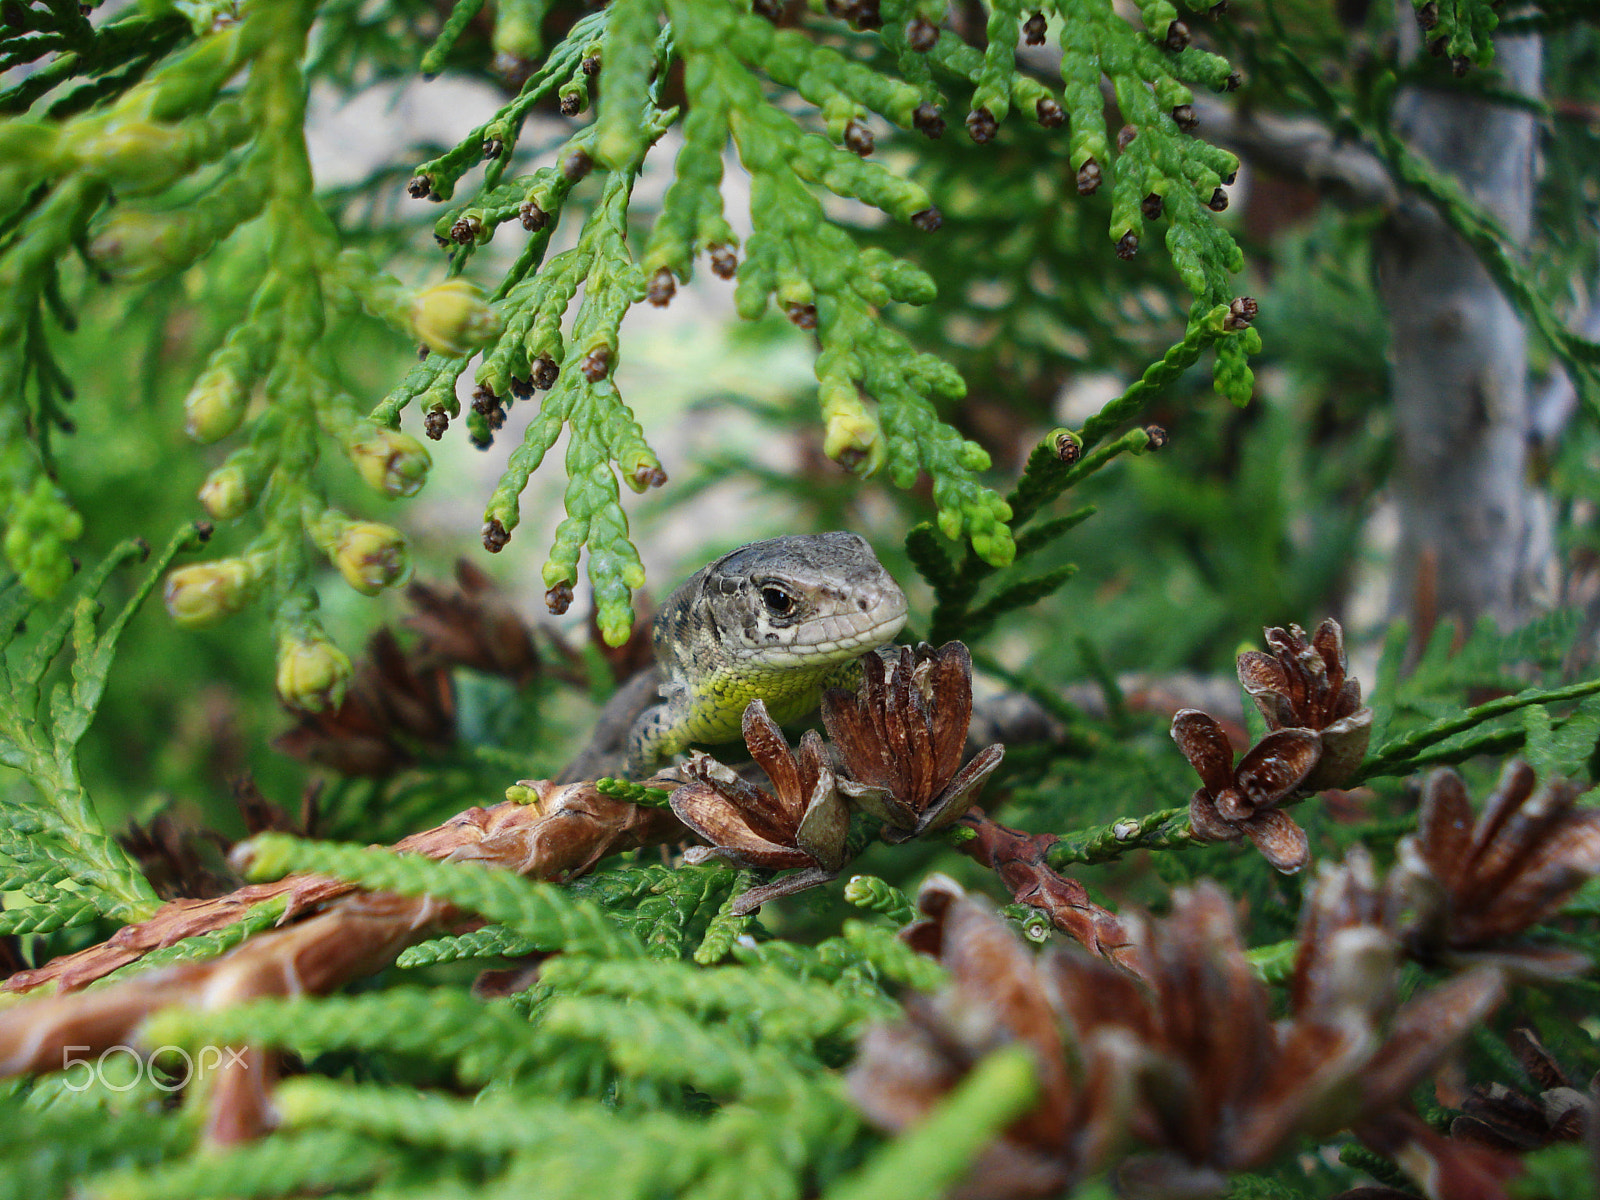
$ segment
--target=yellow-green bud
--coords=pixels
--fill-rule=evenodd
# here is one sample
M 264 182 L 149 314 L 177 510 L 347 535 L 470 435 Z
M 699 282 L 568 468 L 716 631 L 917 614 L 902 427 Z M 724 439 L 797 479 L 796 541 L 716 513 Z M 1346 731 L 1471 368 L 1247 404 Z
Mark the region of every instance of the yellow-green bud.
M 505 791 L 505 800 L 519 804 L 536 804 L 540 801 L 538 794 L 534 787 L 527 784 L 519 783 L 507 787 Z
M 90 173 L 122 187 L 135 187 L 147 193 L 161 190 L 182 177 L 192 165 L 186 150 L 186 139 L 174 127 L 140 119 L 117 120 L 84 138 L 75 149 L 78 161 Z
M 213 520 L 220 521 L 232 520 L 247 512 L 255 500 L 246 472 L 236 464 L 226 463 L 209 474 L 198 493 L 199 500 Z
M 245 414 L 249 398 L 248 393 L 234 373 L 225 367 L 216 367 L 203 373 L 191 388 L 184 402 L 186 431 L 191 438 L 203 444 L 209 444 L 229 435 L 238 428 Z
M 501 317 L 482 297 L 481 291 L 474 284 L 458 277 L 441 282 L 418 292 L 403 312 L 403 320 L 408 331 L 432 352 L 451 357 L 464 356 L 498 337 L 503 327 Z
M 177 568 L 168 574 L 164 592 L 164 603 L 173 620 L 181 626 L 196 627 L 211 624 L 242 609 L 253 597 L 258 574 L 249 562 L 241 558 L 229 558 Z
M 527 3 L 502 3 L 497 7 L 495 26 L 490 45 L 498 56 L 531 62 L 541 58 L 543 42 L 537 13 L 543 10 Z
M 413 495 L 421 489 L 431 464 L 429 453 L 419 440 L 409 435 L 380 426 L 369 426 L 369 431 L 350 444 L 347 452 L 360 475 L 369 486 L 386 495 L 396 497 Z
M 176 227 L 172 217 L 121 206 L 114 210 L 90 242 L 89 257 L 96 265 L 118 279 L 136 281 L 159 276 L 170 253 L 170 236 Z
M 864 404 L 854 384 L 850 381 L 824 380 L 819 391 L 820 406 L 825 425 L 825 454 L 858 475 L 869 476 L 881 468 L 887 454 L 882 430 L 875 416 Z
M 333 550 L 332 560 L 347 583 L 362 594 L 374 595 L 386 587 L 402 583 L 409 578 L 412 570 L 404 537 L 398 530 L 381 523 L 359 521 L 348 524 L 342 531 Z
M 276 686 L 281 699 L 290 707 L 310 711 L 319 711 L 329 707 L 337 707 L 342 701 L 351 672 L 351 663 L 347 656 L 323 635 L 316 634 L 285 637 L 279 641 Z
M 774 293 L 776 300 L 780 307 L 788 307 L 792 305 L 806 305 L 815 303 L 815 292 L 809 280 L 800 275 L 788 275 L 780 281 Z

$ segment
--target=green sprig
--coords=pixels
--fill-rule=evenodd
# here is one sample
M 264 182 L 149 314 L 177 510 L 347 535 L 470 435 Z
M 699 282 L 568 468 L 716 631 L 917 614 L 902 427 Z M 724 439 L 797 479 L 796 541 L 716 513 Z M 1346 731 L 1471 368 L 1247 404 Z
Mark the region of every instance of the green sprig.
M 499 923 L 533 941 L 538 948 L 624 956 L 641 954 L 643 948 L 596 908 L 553 885 L 523 879 L 508 871 L 472 864 L 439 862 L 370 848 L 304 840 L 278 834 L 263 834 L 246 844 L 252 877 L 274 878 L 295 870 L 331 875 L 373 890 L 438 897 Z
M 101 822 L 79 773 L 77 748 L 99 706 L 120 636 L 177 555 L 201 542 L 196 529 L 186 526 L 163 548 L 121 609 L 103 623 L 99 593 L 117 567 L 149 556 L 149 547 L 139 542 L 124 542 L 86 575 L 76 600 L 53 619 L 25 653 L 13 647 L 33 603 L 26 590 L 14 583 L 0 593 L 0 763 L 26 774 L 36 794 L 13 792 L 0 799 L 9 834 L 0 843 L 0 851 L 34 886 L 51 888 L 48 902 L 37 911 L 23 909 L 5 918 L 19 931 L 57 928 L 85 921 L 89 910 L 130 922 L 150 915 L 160 903 L 153 889 Z M 71 643 L 71 676 L 45 687 L 51 669 Z
M 1083 831 L 1063 835 L 1047 851 L 1046 860 L 1051 868 L 1059 870 L 1074 864 L 1115 861 L 1132 851 L 1142 849 L 1165 850 L 1185 848 L 1195 844 L 1189 825 L 1188 807 L 1157 811 L 1138 818 L 1124 818 Z

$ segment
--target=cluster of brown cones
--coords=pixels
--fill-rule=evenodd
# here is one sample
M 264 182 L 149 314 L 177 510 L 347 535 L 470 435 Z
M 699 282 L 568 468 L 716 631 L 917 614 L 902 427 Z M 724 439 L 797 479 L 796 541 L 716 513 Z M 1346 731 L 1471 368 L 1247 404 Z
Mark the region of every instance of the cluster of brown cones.
M 759 699 L 748 705 L 742 729 L 749 753 L 771 780 L 772 793 L 756 787 L 707 755 L 696 755 L 683 770 L 691 781 L 673 792 L 670 802 L 675 815 L 710 844 L 688 852 L 689 862 L 717 855 L 745 867 L 772 869 L 800 868 L 794 874 L 746 892 L 735 905 L 738 912 L 749 912 L 767 900 L 797 892 L 834 878 L 846 862 L 851 804 L 884 821 L 883 838 L 896 843 L 947 827 L 965 814 L 1004 754 L 1001 745 L 988 745 L 963 766 L 963 753 L 972 704 L 970 655 L 963 643 L 951 642 L 938 649 L 902 647 L 892 667 L 874 653 L 863 659 L 863 683 L 856 693 L 830 688 L 822 698 L 822 716 L 832 750 L 815 731 L 804 735 L 797 753 L 791 750 Z
M 1113 964 L 1072 947 L 1035 957 L 985 905 L 939 877 L 925 886 L 917 903 L 928 919 L 903 931 L 909 944 L 936 955 L 951 971 L 951 985 L 936 997 L 909 1000 L 905 1021 L 870 1032 L 851 1076 L 853 1092 L 868 1117 L 888 1130 L 902 1130 L 935 1106 L 984 1054 L 1009 1043 L 1025 1044 L 1036 1056 L 1042 1099 L 980 1158 L 960 1196 L 1009 1198 L 1054 1195 L 1088 1175 L 1115 1166 L 1127 1195 L 1155 1197 L 1218 1195 L 1231 1175 L 1275 1160 L 1296 1136 L 1351 1131 L 1375 1149 L 1415 1166 L 1429 1197 L 1500 1196 L 1499 1182 L 1519 1169 L 1501 1153 L 1566 1136 L 1591 1118 L 1591 1105 L 1553 1064 L 1528 1051 L 1546 1091 L 1537 1103 L 1499 1089 L 1482 1094 L 1455 1138 L 1442 1138 L 1409 1112 L 1405 1098 L 1501 1000 L 1510 981 L 1578 974 L 1590 965 L 1579 953 L 1525 941 L 1528 929 L 1553 915 L 1600 867 L 1600 810 L 1577 806 L 1575 790 L 1560 783 L 1538 788 L 1531 768 L 1513 761 L 1475 819 L 1460 777 L 1442 769 L 1425 781 L 1418 833 L 1401 841 L 1396 866 L 1381 881 L 1361 848 L 1319 874 L 1302 914 L 1285 1017 L 1272 1021 L 1270 994 L 1246 959 L 1231 901 L 1211 884 L 1177 892 L 1167 918 L 1122 918 L 1127 940 Z M 1400 1004 L 1400 967 L 1407 957 L 1457 974 Z
M 430 753 L 437 754 L 452 744 L 456 735 L 456 710 L 452 671 L 461 666 L 525 684 L 542 666 L 529 627 L 484 572 L 462 559 L 456 566 L 456 586 L 450 589 L 413 581 L 406 590 L 414 611 L 405 621 L 418 635 L 413 646 L 404 649 L 394 633 L 384 628 L 374 635 L 341 703 L 335 708 L 297 715 L 297 723 L 273 742 L 280 752 L 357 777 L 386 778 Z
M 1360 683 L 1348 675 L 1340 625 L 1330 617 L 1308 638 L 1300 627 L 1268 628 L 1264 634 L 1272 653 L 1249 651 L 1238 656 L 1239 679 L 1266 721 L 1270 731 L 1235 763 L 1232 744 L 1216 719 L 1197 709 L 1183 709 L 1172 719 L 1172 736 L 1203 782 L 1190 801 L 1190 821 L 1195 836 L 1202 841 L 1234 841 L 1247 836 L 1274 868 L 1289 874 L 1303 869 L 1310 859 L 1309 839 L 1283 808 L 1302 796 L 1344 783 L 1361 763 L 1371 734 L 1372 710 L 1362 705 Z

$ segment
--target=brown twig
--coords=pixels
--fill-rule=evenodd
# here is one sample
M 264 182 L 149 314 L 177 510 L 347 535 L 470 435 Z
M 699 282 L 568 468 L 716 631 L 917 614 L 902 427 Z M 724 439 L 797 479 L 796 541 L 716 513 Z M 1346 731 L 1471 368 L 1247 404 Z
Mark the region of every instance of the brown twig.
M 151 970 L 104 988 L 39 998 L 0 1012 L 0 1075 L 62 1069 L 65 1048 L 87 1055 L 133 1039 L 144 1020 L 157 1009 L 178 1003 L 222 1007 L 265 996 L 323 993 L 386 965 L 407 946 L 463 918 L 461 910 L 433 898 L 358 892 L 336 880 L 304 875 L 272 885 L 292 896 L 299 912 L 315 897 L 331 902 L 321 913 L 254 938 L 216 959 Z M 669 810 L 640 807 L 598 794 L 591 782 L 561 786 L 537 782 L 538 802 L 469 809 L 441 826 L 404 840 L 394 848 L 438 859 L 475 861 L 537 878 L 559 881 L 585 872 L 604 855 L 686 836 Z M 205 904 L 204 910 L 173 903 L 134 931 L 30 973 L 34 987 L 51 979 L 78 989 L 157 945 L 171 943 L 174 928 L 221 928 L 262 898 L 262 886 Z
M 410 835 L 391 846 L 396 853 L 412 853 L 435 859 L 492 858 L 494 864 L 540 879 L 569 878 L 586 872 L 600 857 L 634 847 L 686 836 L 669 812 L 651 809 L 646 817 L 636 806 L 599 795 L 588 782 L 557 787 L 538 780 L 539 804 L 529 805 L 505 802 L 490 808 L 472 807 L 434 828 Z M 319 905 L 326 904 L 356 890 L 352 885 L 324 876 L 297 874 L 270 883 L 249 885 L 210 900 L 179 899 L 168 902 L 146 921 L 124 927 L 107 941 L 55 959 L 39 968 L 17 972 L 0 984 L 0 992 L 29 992 L 54 981 L 58 993 L 74 992 L 157 949 L 200 934 L 221 930 L 239 921 L 256 905 L 281 898 L 287 901 L 280 925 Z M 673 788 L 678 780 L 652 781 Z
M 975 806 L 958 823 L 977 835 L 959 844 L 961 850 L 982 865 L 995 871 L 1016 902 L 1040 909 L 1062 931 L 1093 952 L 1133 970 L 1127 934 L 1116 915 L 1091 901 L 1082 883 L 1059 874 L 1048 865 L 1045 856 L 1058 839 L 1055 834 L 1030 834 L 1001 825 Z

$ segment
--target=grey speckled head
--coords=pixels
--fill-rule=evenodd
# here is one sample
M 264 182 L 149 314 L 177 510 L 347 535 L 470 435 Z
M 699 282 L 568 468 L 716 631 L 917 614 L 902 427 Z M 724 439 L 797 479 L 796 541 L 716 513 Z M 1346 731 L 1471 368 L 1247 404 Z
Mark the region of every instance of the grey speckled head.
M 906 622 L 906 597 L 862 537 L 845 531 L 815 535 L 785 536 L 749 544 L 713 562 L 685 584 L 666 607 L 679 609 L 680 617 L 700 628 L 665 631 L 677 641 L 712 639 L 731 660 L 782 667 L 794 665 L 799 657 L 818 663 L 849 660 L 891 640 Z

